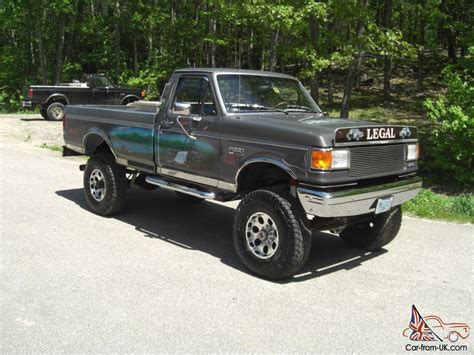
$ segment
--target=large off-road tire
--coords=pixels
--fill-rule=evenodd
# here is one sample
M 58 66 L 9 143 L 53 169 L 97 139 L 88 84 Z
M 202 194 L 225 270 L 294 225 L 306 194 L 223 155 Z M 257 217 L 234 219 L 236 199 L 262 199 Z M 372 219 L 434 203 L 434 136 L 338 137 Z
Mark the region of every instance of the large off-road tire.
M 65 105 L 61 102 L 53 102 L 48 105 L 46 109 L 46 113 L 48 117 L 49 120 L 54 121 L 60 121 L 64 118 L 65 112 Z
M 395 238 L 399 231 L 402 219 L 402 212 L 400 207 L 398 206 L 387 212 L 374 216 L 371 220 L 350 225 L 343 230 L 340 234 L 340 236 L 345 242 L 358 248 L 371 251 L 379 249 L 391 242 Z
M 40 108 L 40 113 L 42 117 L 46 120 L 49 120 L 49 118 L 47 114 L 47 106 L 43 105 Z
M 242 200 L 237 209 L 234 222 L 234 244 L 237 254 L 245 265 L 253 272 L 268 279 L 279 279 L 289 277 L 298 271 L 306 261 L 311 247 L 311 234 L 302 223 L 300 207 L 288 192 L 277 190 L 257 190 L 247 194 Z
M 204 199 L 199 197 L 176 191 L 176 193 L 177 197 L 184 201 L 192 203 L 199 203 L 204 201 Z
M 124 168 L 115 163 L 113 156 L 109 154 L 98 154 L 89 159 L 84 170 L 84 191 L 87 202 L 92 211 L 103 216 L 109 216 L 117 213 L 125 208 L 128 185 Z

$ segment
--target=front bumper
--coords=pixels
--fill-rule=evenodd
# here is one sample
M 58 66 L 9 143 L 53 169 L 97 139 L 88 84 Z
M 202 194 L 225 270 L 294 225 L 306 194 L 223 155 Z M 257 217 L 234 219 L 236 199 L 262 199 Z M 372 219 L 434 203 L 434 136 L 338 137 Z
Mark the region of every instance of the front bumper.
M 396 206 L 416 196 L 420 190 L 422 185 L 422 180 L 418 177 L 410 177 L 394 182 L 378 185 L 360 188 L 354 188 L 331 191 L 326 191 L 307 185 L 301 185 L 297 187 L 297 195 L 303 207 L 307 214 L 322 217 L 343 217 L 367 214 L 375 211 L 378 198 L 393 196 L 392 206 Z
M 22 101 L 22 107 L 31 107 L 33 106 L 32 101 L 30 101 L 24 100 L 26 101 Z

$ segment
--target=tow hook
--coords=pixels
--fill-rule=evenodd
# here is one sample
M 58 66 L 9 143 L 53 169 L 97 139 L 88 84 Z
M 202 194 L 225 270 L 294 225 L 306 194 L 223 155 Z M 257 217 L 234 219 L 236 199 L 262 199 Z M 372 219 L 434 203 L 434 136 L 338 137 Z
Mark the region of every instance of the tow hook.
M 86 166 L 85 164 L 81 164 L 80 166 L 79 164 L 79 169 L 80 171 L 84 171 Z

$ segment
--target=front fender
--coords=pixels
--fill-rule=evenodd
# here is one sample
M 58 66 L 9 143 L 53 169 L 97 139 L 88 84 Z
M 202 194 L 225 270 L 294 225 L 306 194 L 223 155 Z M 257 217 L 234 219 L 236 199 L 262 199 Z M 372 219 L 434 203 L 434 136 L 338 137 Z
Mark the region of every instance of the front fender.
M 293 170 L 284 161 L 284 159 L 276 157 L 255 156 L 245 160 L 241 163 L 239 168 L 236 174 L 235 181 L 237 184 L 239 176 L 243 170 L 251 164 L 258 163 L 265 163 L 274 165 L 280 168 L 290 175 L 294 179 L 298 178 Z

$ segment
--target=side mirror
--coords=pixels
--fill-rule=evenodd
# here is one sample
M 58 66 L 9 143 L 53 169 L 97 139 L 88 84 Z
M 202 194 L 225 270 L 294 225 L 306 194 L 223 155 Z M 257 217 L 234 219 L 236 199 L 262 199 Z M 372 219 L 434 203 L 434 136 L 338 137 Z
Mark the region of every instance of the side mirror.
M 191 115 L 191 104 L 184 103 L 180 103 L 176 102 L 173 107 L 173 112 L 180 115 L 187 116 Z

